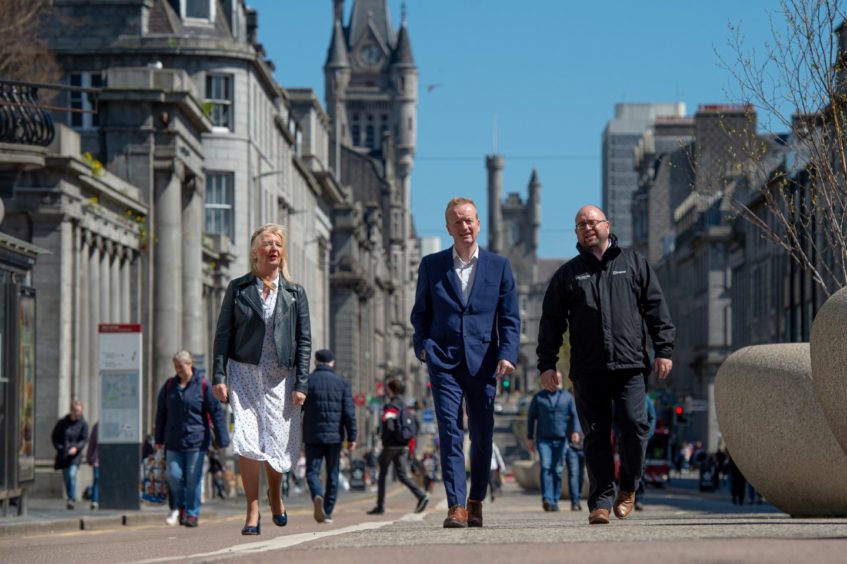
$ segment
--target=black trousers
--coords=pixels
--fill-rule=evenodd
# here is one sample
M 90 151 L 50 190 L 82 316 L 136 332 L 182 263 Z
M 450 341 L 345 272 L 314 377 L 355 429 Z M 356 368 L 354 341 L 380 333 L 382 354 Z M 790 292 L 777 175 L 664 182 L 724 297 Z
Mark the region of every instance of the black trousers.
M 620 488 L 625 491 L 635 491 L 642 474 L 649 430 L 645 402 L 646 389 L 643 371 L 626 370 L 578 375 L 574 378 L 574 393 L 578 415 L 584 434 L 584 448 L 589 480 L 588 510 L 599 508 L 611 509 L 615 499 L 615 468 L 612 441 L 612 424 L 614 420 L 620 458 Z
M 406 447 L 398 446 L 384 447 L 379 457 L 379 471 L 378 486 L 377 507 L 384 508 L 386 489 L 386 482 L 389 466 L 393 464 L 397 475 L 397 479 L 402 483 L 414 494 L 417 499 L 423 498 L 426 494 L 406 475 L 405 466 L 403 459 L 406 452 Z

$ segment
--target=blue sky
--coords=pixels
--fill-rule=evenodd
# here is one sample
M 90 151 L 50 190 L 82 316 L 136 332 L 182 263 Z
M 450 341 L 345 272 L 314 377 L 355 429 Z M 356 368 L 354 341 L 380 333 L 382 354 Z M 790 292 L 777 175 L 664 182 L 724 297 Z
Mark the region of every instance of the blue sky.
M 487 230 L 485 155 L 494 151 L 493 124 L 496 120 L 496 152 L 505 155 L 504 192 L 518 192 L 524 197 L 533 166 L 537 169 L 542 186 L 542 220 L 539 257 L 571 257 L 574 253 L 573 217 L 581 204 L 601 202 L 601 134 L 617 102 L 685 102 L 690 115 L 703 103 L 736 102 L 728 73 L 719 66 L 717 52 L 729 56 L 729 23 L 740 25 L 747 44 L 762 47 L 770 38 L 770 19 L 779 5 L 775 0 L 711 0 L 707 2 L 661 0 L 588 2 L 565 0 L 407 0 L 408 26 L 420 79 L 417 157 L 412 178 L 412 207 L 419 236 L 440 235 L 445 246 L 449 243 L 444 227 L 443 208 L 449 198 L 459 194 L 476 199 L 483 224 L 480 240 L 484 246 Z M 259 37 L 276 66 L 276 77 L 284 87 L 312 87 L 323 101 L 323 65 L 331 33 L 332 0 L 247 0 L 259 12 Z M 388 0 L 393 22 L 399 28 L 401 0 Z M 353 0 L 346 0 L 348 14 Z

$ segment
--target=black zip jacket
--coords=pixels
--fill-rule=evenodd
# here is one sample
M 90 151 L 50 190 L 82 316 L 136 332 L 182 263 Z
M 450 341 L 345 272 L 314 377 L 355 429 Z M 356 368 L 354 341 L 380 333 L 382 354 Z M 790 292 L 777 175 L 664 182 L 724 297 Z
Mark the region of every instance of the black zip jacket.
M 650 362 L 646 347 L 648 334 L 651 339 L 656 357 L 671 358 L 674 344 L 675 332 L 663 294 L 655 273 L 644 257 L 639 252 L 618 247 L 616 237 L 611 235 L 611 243 L 601 261 L 578 245 L 579 255 L 566 263 L 557 270 L 550 282 L 543 302 L 537 348 L 538 368 L 541 372 L 555 368 L 564 333 L 570 328 L 570 363 L 571 377 L 604 371 L 634 369 L 650 370 Z
M 263 317 L 263 311 L 255 276 L 247 274 L 230 282 L 221 305 L 214 343 L 213 385 L 225 383 L 228 358 L 241 362 L 258 365 L 260 361 L 266 326 Z M 307 394 L 311 348 L 311 340 L 309 310 L 305 291 L 301 285 L 289 283 L 280 277 L 281 283 L 276 303 L 274 325 L 274 341 L 276 348 L 278 366 L 293 368 L 296 373 L 294 390 Z

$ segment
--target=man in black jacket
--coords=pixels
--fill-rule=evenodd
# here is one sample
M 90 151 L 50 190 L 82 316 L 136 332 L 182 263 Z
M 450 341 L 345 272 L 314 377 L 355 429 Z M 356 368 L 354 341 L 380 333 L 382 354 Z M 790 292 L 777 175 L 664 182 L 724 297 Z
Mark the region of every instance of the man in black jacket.
M 316 369 L 309 377 L 303 420 L 303 439 L 305 447 L 306 467 L 306 475 L 314 506 L 314 517 L 317 522 L 332 522 L 332 514 L 336 500 L 339 477 L 339 463 L 342 444 L 345 437 L 351 454 L 355 448 L 357 432 L 355 414 L 350 384 L 334 372 L 335 363 L 333 353 L 323 348 L 315 353 Z M 321 465 L 326 460 L 326 490 L 321 487 L 320 479 Z
M 642 471 L 649 429 L 645 405 L 645 377 L 651 369 L 646 343 L 649 336 L 655 357 L 652 368 L 661 380 L 667 378 L 672 368 L 672 355 L 675 331 L 656 275 L 644 257 L 635 251 L 619 247 L 603 211 L 594 206 L 584 206 L 575 217 L 579 255 L 559 268 L 552 278 L 545 295 L 539 329 L 537 353 L 542 386 L 552 392 L 561 384 L 556 365 L 564 333 L 570 328 L 570 371 L 579 418 L 585 435 L 584 446 L 589 475 L 589 524 L 608 524 L 611 508 L 619 519 L 627 518 L 633 510 L 637 486 Z M 615 498 L 614 468 L 611 438 L 613 418 L 619 432 L 620 484 Z
M 83 403 L 78 400 L 73 400 L 70 407 L 70 412 L 56 423 L 52 432 L 51 437 L 56 453 L 54 469 L 62 470 L 67 496 L 67 509 L 74 509 L 76 498 L 76 478 L 78 469 L 82 459 L 82 451 L 88 440 L 88 426 L 83 416 Z

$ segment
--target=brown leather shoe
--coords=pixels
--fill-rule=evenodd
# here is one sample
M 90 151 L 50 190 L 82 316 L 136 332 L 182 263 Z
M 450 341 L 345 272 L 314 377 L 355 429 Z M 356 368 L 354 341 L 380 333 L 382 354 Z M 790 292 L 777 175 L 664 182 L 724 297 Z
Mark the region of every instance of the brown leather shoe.
M 613 508 L 615 516 L 620 519 L 626 519 L 632 512 L 634 507 L 636 491 L 631 491 L 627 492 L 622 490 L 618 492 Z
M 482 502 L 468 499 L 467 502 L 467 510 L 468 514 L 467 523 L 469 527 L 483 527 Z
M 588 519 L 589 524 L 595 525 L 596 524 L 609 524 L 610 522 L 609 511 L 604 508 L 596 508 L 590 512 Z
M 448 515 L 443 524 L 443 528 L 466 528 L 468 525 L 468 515 L 466 509 L 458 504 L 449 508 Z

